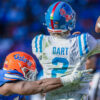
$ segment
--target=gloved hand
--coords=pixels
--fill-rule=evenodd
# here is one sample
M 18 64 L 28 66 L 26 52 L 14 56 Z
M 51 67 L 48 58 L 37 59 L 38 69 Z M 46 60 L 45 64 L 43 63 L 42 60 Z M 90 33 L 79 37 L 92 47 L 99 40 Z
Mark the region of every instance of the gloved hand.
M 88 75 L 88 72 L 94 71 L 91 69 L 87 69 L 89 70 L 77 71 L 76 71 L 70 75 L 65 76 L 60 78 L 62 83 L 64 86 L 68 85 L 72 83 L 77 83 L 81 81 L 85 76 L 87 73 Z

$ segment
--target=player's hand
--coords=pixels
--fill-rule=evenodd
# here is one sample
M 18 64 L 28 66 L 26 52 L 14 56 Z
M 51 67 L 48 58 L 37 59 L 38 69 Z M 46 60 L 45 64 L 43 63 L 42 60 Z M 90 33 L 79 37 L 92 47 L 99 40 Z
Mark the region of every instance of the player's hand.
M 90 69 L 87 69 L 89 70 L 77 71 L 79 70 L 72 72 L 72 74 L 62 77 L 60 77 L 61 83 L 65 86 L 72 84 L 76 84 L 80 82 L 83 78 L 87 77 L 88 73 L 94 70 Z
M 88 75 L 88 73 L 93 71 L 93 69 L 87 69 L 89 70 L 77 71 L 73 73 L 72 74 L 73 77 L 76 82 L 78 82 L 82 80 L 86 75 L 87 73 Z
M 96 33 L 100 33 L 100 16 L 99 16 L 96 23 L 95 27 L 95 31 Z
M 72 35 L 78 34 L 82 33 L 78 31 L 76 33 L 75 31 Z

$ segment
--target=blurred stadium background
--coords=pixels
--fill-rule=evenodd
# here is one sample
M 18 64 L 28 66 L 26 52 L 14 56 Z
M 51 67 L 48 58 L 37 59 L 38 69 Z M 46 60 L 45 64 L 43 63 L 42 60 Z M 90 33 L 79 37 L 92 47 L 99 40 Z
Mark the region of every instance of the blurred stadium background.
M 45 26 L 42 24 L 45 22 L 44 19 L 44 15 L 47 9 L 53 2 L 57 1 L 59 0 L 0 0 L 0 68 L 2 68 L 4 59 L 7 54 L 13 51 L 18 50 L 24 51 L 30 54 L 32 54 L 31 48 L 31 44 L 32 38 L 36 35 L 41 33 L 45 34 L 49 34 L 48 33 Z M 73 8 L 74 9 L 75 9 L 77 17 L 76 29 L 74 31 L 78 30 L 79 31 L 84 32 L 88 32 L 92 34 L 97 38 L 98 37 L 99 39 L 100 35 L 98 34 L 97 36 L 97 34 L 95 35 L 94 29 L 96 20 L 100 14 L 100 0 L 63 0 L 69 2 Z

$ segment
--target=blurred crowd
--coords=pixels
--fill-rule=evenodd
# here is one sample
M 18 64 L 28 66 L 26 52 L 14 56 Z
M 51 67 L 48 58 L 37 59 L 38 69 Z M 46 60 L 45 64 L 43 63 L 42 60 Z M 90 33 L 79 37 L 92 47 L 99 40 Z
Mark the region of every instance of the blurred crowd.
M 31 48 L 31 44 L 32 38 L 36 35 L 41 33 L 45 34 L 49 34 L 48 33 L 44 24 L 45 24 L 45 21 L 44 16 L 47 9 L 53 2 L 57 1 L 59 0 L 0 0 L 0 65 L 1 65 L 0 67 L 2 67 L 5 56 L 9 53 L 16 50 L 24 51 L 30 54 L 32 54 Z M 77 21 L 76 25 L 76 29 L 73 31 L 79 30 L 77 31 L 85 32 L 89 32 L 95 36 L 95 34 L 94 29 L 96 20 L 100 14 L 100 10 L 99 12 L 100 6 L 100 0 L 61 0 L 69 2 L 73 8 L 76 12 Z M 96 37 L 100 36 L 99 34 L 96 34 Z

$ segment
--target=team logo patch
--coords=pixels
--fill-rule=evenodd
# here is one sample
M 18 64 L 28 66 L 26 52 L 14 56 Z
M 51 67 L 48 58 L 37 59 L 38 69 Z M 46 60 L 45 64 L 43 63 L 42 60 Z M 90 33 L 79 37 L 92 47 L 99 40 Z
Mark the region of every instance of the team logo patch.
M 63 7 L 61 10 L 60 8 L 60 12 L 61 16 L 65 17 L 65 18 L 67 22 L 72 19 L 72 15 L 68 15 Z

